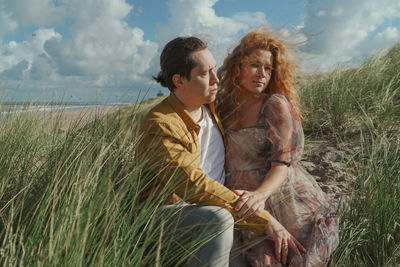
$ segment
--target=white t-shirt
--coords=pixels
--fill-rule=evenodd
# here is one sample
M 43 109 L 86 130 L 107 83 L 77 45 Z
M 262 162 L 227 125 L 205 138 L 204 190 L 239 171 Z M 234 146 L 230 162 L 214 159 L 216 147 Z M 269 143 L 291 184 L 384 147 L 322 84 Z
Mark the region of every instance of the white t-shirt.
M 222 136 L 216 123 L 212 118 L 207 108 L 202 105 L 203 116 L 202 120 L 198 122 L 200 129 L 198 137 L 199 138 L 201 155 L 200 164 L 200 168 L 210 177 L 224 185 L 225 179 L 225 171 L 224 167 L 225 157 L 224 145 Z

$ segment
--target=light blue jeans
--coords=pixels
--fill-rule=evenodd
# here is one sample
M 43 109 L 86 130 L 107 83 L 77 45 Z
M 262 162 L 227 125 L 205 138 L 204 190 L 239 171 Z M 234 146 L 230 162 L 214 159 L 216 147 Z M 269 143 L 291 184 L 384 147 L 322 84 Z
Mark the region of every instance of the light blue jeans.
M 171 227 L 176 230 L 177 236 L 177 242 L 188 242 L 192 241 L 197 243 L 198 250 L 192 254 L 186 265 L 192 267 L 199 266 L 228 266 L 230 253 L 233 243 L 233 235 L 234 221 L 232 215 L 227 210 L 220 207 L 212 206 L 205 206 L 191 205 L 183 204 L 179 209 L 174 205 L 168 205 L 161 208 L 166 228 Z

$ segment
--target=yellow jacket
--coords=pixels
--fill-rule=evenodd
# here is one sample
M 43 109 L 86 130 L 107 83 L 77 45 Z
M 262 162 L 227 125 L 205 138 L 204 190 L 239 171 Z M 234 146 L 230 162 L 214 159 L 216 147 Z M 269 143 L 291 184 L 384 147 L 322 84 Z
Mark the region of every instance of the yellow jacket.
M 259 234 L 265 233 L 265 227 L 269 219 L 269 213 L 265 210 L 252 217 L 245 219 L 241 219 L 235 215 L 234 204 L 240 198 L 230 190 L 204 173 L 200 167 L 200 146 L 198 137 L 200 126 L 194 122 L 188 111 L 184 109 L 183 104 L 172 92 L 167 98 L 149 111 L 141 127 L 141 132 L 142 138 L 138 148 L 138 156 L 145 160 L 145 171 L 150 172 L 153 177 L 151 181 L 151 186 L 157 186 L 157 190 L 173 182 L 173 193 L 168 200 L 169 204 L 174 203 L 181 198 L 190 203 L 194 203 L 199 205 L 220 206 L 230 211 L 239 227 L 255 230 Z M 223 130 L 221 122 L 215 112 L 214 104 L 207 105 L 223 135 Z

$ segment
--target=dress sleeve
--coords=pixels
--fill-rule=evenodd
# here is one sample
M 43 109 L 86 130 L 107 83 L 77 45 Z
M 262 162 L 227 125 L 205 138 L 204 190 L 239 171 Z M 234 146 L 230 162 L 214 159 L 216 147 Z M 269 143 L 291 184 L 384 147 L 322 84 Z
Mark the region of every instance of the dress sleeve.
M 263 114 L 264 112 L 265 123 L 267 131 L 267 138 L 271 146 L 267 156 L 269 162 L 278 162 L 283 163 L 289 166 L 300 159 L 304 146 L 304 135 L 299 117 L 293 106 L 285 96 L 280 94 L 274 94 L 265 101 Z

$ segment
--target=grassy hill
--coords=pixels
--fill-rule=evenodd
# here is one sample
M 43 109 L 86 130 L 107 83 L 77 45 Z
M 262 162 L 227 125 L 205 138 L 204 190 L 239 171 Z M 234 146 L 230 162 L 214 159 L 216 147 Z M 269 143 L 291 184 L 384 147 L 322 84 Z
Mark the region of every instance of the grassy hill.
M 377 128 L 397 128 L 400 117 L 400 44 L 396 44 L 386 55 L 378 54 L 371 58 L 360 67 L 344 70 L 338 70 L 328 73 L 306 77 L 302 82 L 301 86 L 302 92 L 302 103 L 305 110 L 306 125 L 306 129 L 313 133 L 332 133 L 342 135 L 346 133 L 359 131 L 361 129 L 380 130 Z
M 400 82 L 400 44 L 396 44 L 387 54 L 378 54 L 371 58 L 360 67 L 343 70 L 336 70 L 332 72 L 308 77 L 302 81 L 302 104 L 305 119 L 304 126 L 310 137 L 325 139 L 334 138 L 338 148 L 354 148 L 344 161 L 356 179 L 351 184 L 349 191 L 350 199 L 341 217 L 340 234 L 341 242 L 331 261 L 331 266 L 349 266 L 350 261 L 352 266 L 398 266 L 400 262 L 400 233 L 399 229 L 400 213 Z
M 164 226 L 156 223 L 155 211 L 163 202 L 170 189 L 166 188 L 164 194 L 151 196 L 146 203 L 140 204 L 138 197 L 147 180 L 143 179 L 141 166 L 136 164 L 135 146 L 141 140 L 137 133 L 139 123 L 148 109 L 162 99 L 154 98 L 122 109 L 106 116 L 96 117 L 82 128 L 79 123 L 62 133 L 59 129 L 62 117 L 52 123 L 43 120 L 43 114 L 21 114 L 0 118 L 0 233 L 2 242 L 0 248 L 0 261 L 2 265 L 58 265 L 65 266 L 86 265 L 131 266 L 166 265 L 183 261 L 199 246 L 192 242 L 185 248 L 174 246 L 174 232 L 164 232 Z M 400 135 L 399 127 L 400 111 L 400 45 L 396 45 L 387 54 L 374 56 L 359 68 L 342 70 L 306 77 L 301 81 L 302 105 L 305 120 L 304 125 L 308 137 L 333 140 L 338 147 L 357 146 L 355 153 L 347 153 L 343 161 L 355 179 L 348 190 L 349 198 L 342 212 L 340 230 L 341 244 L 332 257 L 331 266 L 349 266 L 349 261 L 354 266 L 384 266 L 397 265 L 400 246 Z

